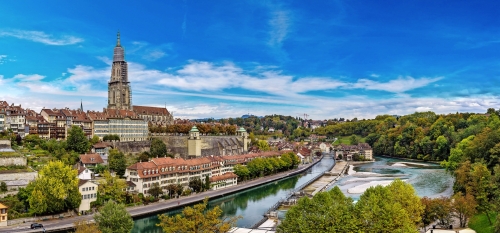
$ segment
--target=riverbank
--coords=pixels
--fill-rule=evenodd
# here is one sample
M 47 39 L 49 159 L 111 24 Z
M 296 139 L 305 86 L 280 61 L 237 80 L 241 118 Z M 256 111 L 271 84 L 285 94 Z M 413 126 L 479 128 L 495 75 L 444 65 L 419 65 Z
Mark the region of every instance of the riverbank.
M 201 193 L 181 197 L 177 199 L 163 200 L 161 202 L 151 203 L 148 205 L 144 205 L 127 208 L 128 212 L 135 218 L 139 218 L 143 216 L 148 216 L 167 211 L 172 209 L 176 209 L 201 202 L 206 196 L 210 199 L 221 197 L 272 182 L 273 182 L 305 172 L 321 160 L 319 159 L 313 163 L 301 165 L 296 169 L 289 171 L 249 181 L 230 187 L 213 191 L 208 191 Z M 0 232 L 41 232 L 41 230 L 29 230 L 29 224 L 35 221 L 43 223 L 47 232 L 51 232 L 69 230 L 73 228 L 73 223 L 77 221 L 88 221 L 93 219 L 93 215 L 86 215 L 82 216 L 78 216 L 65 218 L 59 220 L 47 221 L 41 221 L 43 217 L 28 221 L 20 221 L 20 224 L 16 225 L 11 225 L 7 227 L 0 227 Z

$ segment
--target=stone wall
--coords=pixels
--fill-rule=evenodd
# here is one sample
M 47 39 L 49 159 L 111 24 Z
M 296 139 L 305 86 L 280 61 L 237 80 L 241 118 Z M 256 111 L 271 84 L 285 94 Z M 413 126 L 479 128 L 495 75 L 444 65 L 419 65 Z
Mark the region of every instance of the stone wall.
M 134 154 L 139 153 L 150 150 L 151 142 L 149 141 L 131 141 L 127 142 L 113 142 L 113 147 L 124 153 L 132 153 Z
M 37 172 L 21 172 L 17 173 L 12 173 L 0 174 L 0 180 L 3 181 L 7 181 L 22 180 L 26 180 L 30 181 L 35 179 L 37 176 Z
M 0 157 L 0 166 L 14 166 L 12 165 L 21 166 L 25 166 L 27 165 L 27 161 L 26 157 Z
M 9 140 L 0 139 L 0 149 L 11 149 L 11 141 Z
M 237 151 L 243 148 L 241 137 L 237 136 L 201 136 L 201 156 L 218 155 L 222 155 L 222 149 Z M 168 153 L 176 156 L 185 157 L 188 155 L 188 136 L 152 136 L 155 138 L 159 138 L 165 143 L 167 147 Z M 116 148 L 125 153 L 140 153 L 144 151 L 149 151 L 151 145 L 150 141 L 137 141 L 135 142 L 114 142 L 113 144 L 114 148 Z M 233 144 L 232 147 L 228 145 Z

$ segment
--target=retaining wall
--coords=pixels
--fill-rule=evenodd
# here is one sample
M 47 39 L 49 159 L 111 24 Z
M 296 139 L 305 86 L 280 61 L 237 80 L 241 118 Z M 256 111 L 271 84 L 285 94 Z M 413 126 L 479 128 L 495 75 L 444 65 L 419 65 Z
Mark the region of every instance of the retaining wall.
M 12 165 L 21 166 L 26 166 L 27 164 L 27 158 L 23 156 L 24 157 L 0 157 L 0 166 L 14 166 Z

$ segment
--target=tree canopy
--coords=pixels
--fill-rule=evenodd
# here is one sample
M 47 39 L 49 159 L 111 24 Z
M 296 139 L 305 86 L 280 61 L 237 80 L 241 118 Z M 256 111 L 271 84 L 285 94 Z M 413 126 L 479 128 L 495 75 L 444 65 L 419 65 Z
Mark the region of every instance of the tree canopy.
M 65 210 L 77 208 L 81 202 L 81 196 L 78 189 L 78 184 L 77 171 L 70 166 L 65 164 L 60 161 L 49 162 L 49 163 L 39 171 L 38 178 L 29 184 L 28 185 L 27 189 L 32 190 L 31 194 L 28 199 L 32 211 L 37 214 L 50 213 L 58 213 Z
M 153 138 L 151 142 L 150 153 L 150 157 L 162 157 L 166 155 L 167 155 L 167 149 L 166 145 L 162 140 L 157 138 Z
M 119 204 L 113 201 L 108 201 L 99 211 L 98 213 L 94 215 L 95 222 L 97 223 L 99 230 L 103 233 L 129 233 L 133 228 L 134 223 L 132 217 L 127 211 L 124 204 Z
M 211 210 L 207 210 L 208 198 L 205 198 L 204 202 L 195 205 L 192 207 L 187 207 L 183 209 L 182 213 L 171 217 L 165 214 L 159 215 L 160 223 L 156 225 L 160 226 L 165 233 L 212 233 L 217 232 L 221 233 L 228 232 L 236 223 L 239 217 L 235 217 L 224 219 L 220 219 L 222 211 L 218 205 Z
M 369 188 L 361 195 L 358 202 L 354 205 L 351 198 L 346 198 L 337 186 L 327 192 L 321 192 L 317 194 L 311 199 L 305 197 L 300 199 L 297 205 L 293 206 L 286 214 L 285 218 L 278 227 L 277 232 L 385 232 L 389 229 L 400 233 L 417 232 L 418 227 L 424 208 L 411 185 L 399 180 L 395 180 L 389 185 L 385 187 L 379 186 Z
M 81 127 L 74 125 L 72 125 L 72 126 L 68 132 L 67 143 L 67 149 L 70 150 L 77 152 L 77 153 L 82 154 L 88 152 L 88 151 L 90 147 L 90 143 L 86 136 L 85 135 Z
M 125 173 L 125 172 L 127 165 L 125 155 L 121 152 L 116 149 L 111 149 L 109 152 L 108 162 L 109 166 L 109 170 L 110 169 L 117 173 L 119 176 L 123 176 Z

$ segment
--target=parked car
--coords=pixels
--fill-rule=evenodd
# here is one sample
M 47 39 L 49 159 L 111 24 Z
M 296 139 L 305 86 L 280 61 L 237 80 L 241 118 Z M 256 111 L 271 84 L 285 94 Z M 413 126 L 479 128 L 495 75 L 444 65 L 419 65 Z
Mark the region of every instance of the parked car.
M 32 223 L 31 225 L 31 229 L 43 228 L 43 225 L 39 223 Z

